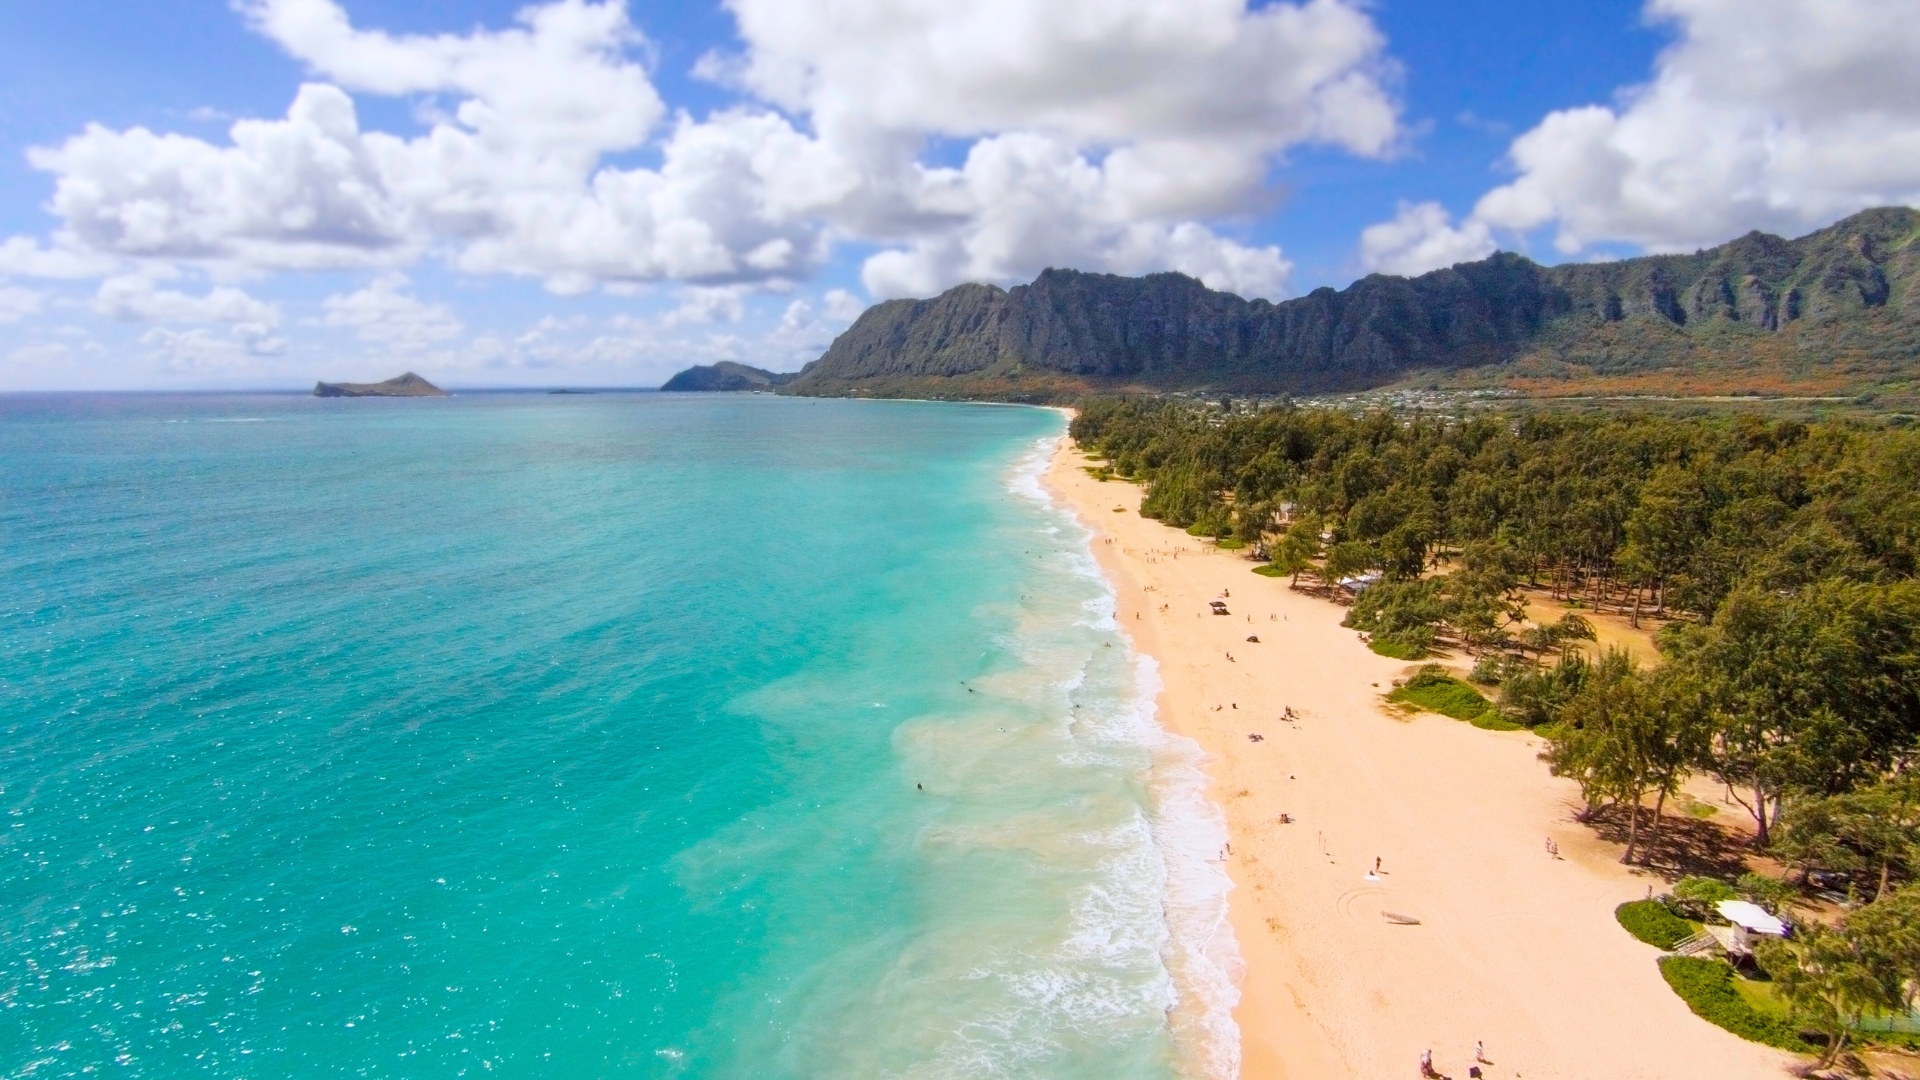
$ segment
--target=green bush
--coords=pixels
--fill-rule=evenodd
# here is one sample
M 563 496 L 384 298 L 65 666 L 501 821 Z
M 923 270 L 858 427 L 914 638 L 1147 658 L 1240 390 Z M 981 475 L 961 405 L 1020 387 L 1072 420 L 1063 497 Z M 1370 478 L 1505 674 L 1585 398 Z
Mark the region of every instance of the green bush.
M 1426 648 L 1417 642 L 1401 641 L 1389 636 L 1377 635 L 1369 639 L 1369 648 L 1377 654 L 1400 660 L 1418 660 L 1426 655 Z
M 1622 904 L 1615 908 L 1615 916 L 1620 925 L 1639 940 L 1662 950 L 1670 950 L 1695 932 L 1694 925 L 1676 915 L 1662 902 L 1655 900 L 1641 900 Z
M 1462 720 L 1475 720 L 1492 709 L 1491 703 L 1472 687 L 1449 674 L 1440 665 L 1428 665 L 1402 686 L 1393 691 L 1388 697 L 1389 701 L 1404 702 L 1425 710 Z
M 1357 596 L 1342 625 L 1378 636 L 1387 636 L 1404 643 L 1433 640 L 1446 615 L 1446 605 L 1440 594 L 1440 582 L 1436 580 L 1419 581 L 1384 581 L 1368 587 Z
M 1575 650 L 1562 655 L 1556 666 L 1549 668 L 1530 669 L 1524 666 L 1508 672 L 1501 685 L 1501 709 L 1506 719 L 1533 728 L 1556 722 L 1562 709 L 1579 693 L 1591 674 L 1592 664 Z
M 1660 971 L 1669 985 L 1689 1006 L 1695 1014 L 1743 1038 L 1782 1049 L 1808 1053 L 1813 1050 L 1790 1022 L 1758 1012 L 1739 993 L 1735 986 L 1733 970 L 1722 961 L 1688 957 L 1668 956 L 1659 961 Z
M 1468 679 L 1472 682 L 1487 686 L 1496 686 L 1527 669 L 1523 660 L 1504 653 L 1490 652 L 1481 655 Z

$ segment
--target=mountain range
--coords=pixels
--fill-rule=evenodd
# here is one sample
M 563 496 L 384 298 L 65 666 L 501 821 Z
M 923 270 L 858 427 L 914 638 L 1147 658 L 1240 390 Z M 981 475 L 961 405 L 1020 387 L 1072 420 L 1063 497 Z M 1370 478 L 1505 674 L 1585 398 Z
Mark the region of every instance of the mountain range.
M 1133 278 L 1052 268 L 1014 289 L 966 283 L 931 299 L 886 301 L 869 309 L 780 392 L 794 394 L 1057 400 L 1096 390 L 1180 390 L 1302 394 L 1401 385 L 1514 387 L 1544 394 L 1593 392 L 1714 394 L 1913 395 L 1920 355 L 1920 210 L 1887 208 L 1866 211 L 1793 241 L 1759 232 L 1701 251 L 1547 267 L 1507 252 L 1414 277 L 1371 274 L 1340 290 L 1325 288 L 1280 303 L 1244 299 L 1174 272 Z

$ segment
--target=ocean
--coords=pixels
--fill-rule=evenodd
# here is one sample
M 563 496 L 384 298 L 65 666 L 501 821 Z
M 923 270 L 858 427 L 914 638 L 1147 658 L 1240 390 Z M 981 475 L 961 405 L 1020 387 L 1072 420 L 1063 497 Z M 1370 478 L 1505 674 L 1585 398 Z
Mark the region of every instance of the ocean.
M 437 400 L 324 400 L 294 395 L 25 395 L 0 398 L 0 1077 L 177 1077 L 1139 1078 L 1231 1075 L 1238 1063 L 1219 815 L 1203 798 L 1198 748 L 1155 723 L 1153 662 L 1129 649 L 1079 523 L 1046 499 L 1037 479 L 1065 421 L 1049 410 L 971 405 L 658 394 L 472 394 Z

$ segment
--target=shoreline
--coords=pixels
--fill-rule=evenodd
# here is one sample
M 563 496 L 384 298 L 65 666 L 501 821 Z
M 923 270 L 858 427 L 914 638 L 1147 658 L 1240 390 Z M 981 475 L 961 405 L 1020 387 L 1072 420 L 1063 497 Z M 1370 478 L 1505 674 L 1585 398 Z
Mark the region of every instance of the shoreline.
M 1485 1041 L 1490 1077 L 1708 1080 L 1779 1076 L 1797 1059 L 1740 1039 L 1692 1015 L 1658 974 L 1658 951 L 1631 938 L 1613 919 L 1614 905 L 1642 898 L 1655 879 L 1618 864 L 1618 851 L 1573 820 L 1578 790 L 1536 760 L 1541 740 L 1527 732 L 1496 733 L 1438 716 L 1398 717 L 1382 706 L 1381 695 L 1418 665 L 1375 655 L 1340 623 L 1345 609 L 1252 573 L 1252 562 L 1138 515 L 1139 485 L 1091 478 L 1076 443 L 1063 435 L 1040 483 L 1091 532 L 1094 558 L 1115 596 L 1115 617 L 1137 651 L 1154 659 L 1161 683 L 1155 716 L 1168 733 L 1193 739 L 1206 755 L 1207 795 L 1224 816 L 1229 839 L 1227 908 L 1245 970 L 1234 1015 L 1241 1035 L 1241 1076 L 1251 1080 L 1416 1075 L 1419 1053 L 1430 1048 L 1442 1075 L 1465 1077 L 1476 1041 Z M 1211 616 L 1207 602 L 1225 594 L 1230 616 Z M 1420 919 L 1418 926 L 1387 922 L 1388 911 Z M 1545 853 L 1546 837 L 1558 842 L 1560 858 Z

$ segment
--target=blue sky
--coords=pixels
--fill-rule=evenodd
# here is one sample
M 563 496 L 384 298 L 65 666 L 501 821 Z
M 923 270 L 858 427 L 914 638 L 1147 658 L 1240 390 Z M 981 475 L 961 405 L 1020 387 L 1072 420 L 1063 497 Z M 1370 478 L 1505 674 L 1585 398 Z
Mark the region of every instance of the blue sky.
M 1548 262 L 1713 244 L 1755 227 L 1796 234 L 1868 205 L 1920 201 L 1920 97 L 1907 74 L 1920 52 L 1910 8 L 1896 0 L 1662 0 L 1579 4 L 1117 0 L 1038 6 L 1006 0 L 732 0 L 727 5 L 565 0 L 539 4 L 348 0 L 156 0 L 141 4 L 10 5 L 0 17 L 0 388 L 290 386 L 414 370 L 453 385 L 653 385 L 684 364 L 728 358 L 790 370 L 813 356 L 870 301 L 978 280 L 1014 285 L 1048 264 L 1125 273 L 1180 269 L 1223 289 L 1278 299 L 1375 271 L 1415 273 L 1508 247 Z

